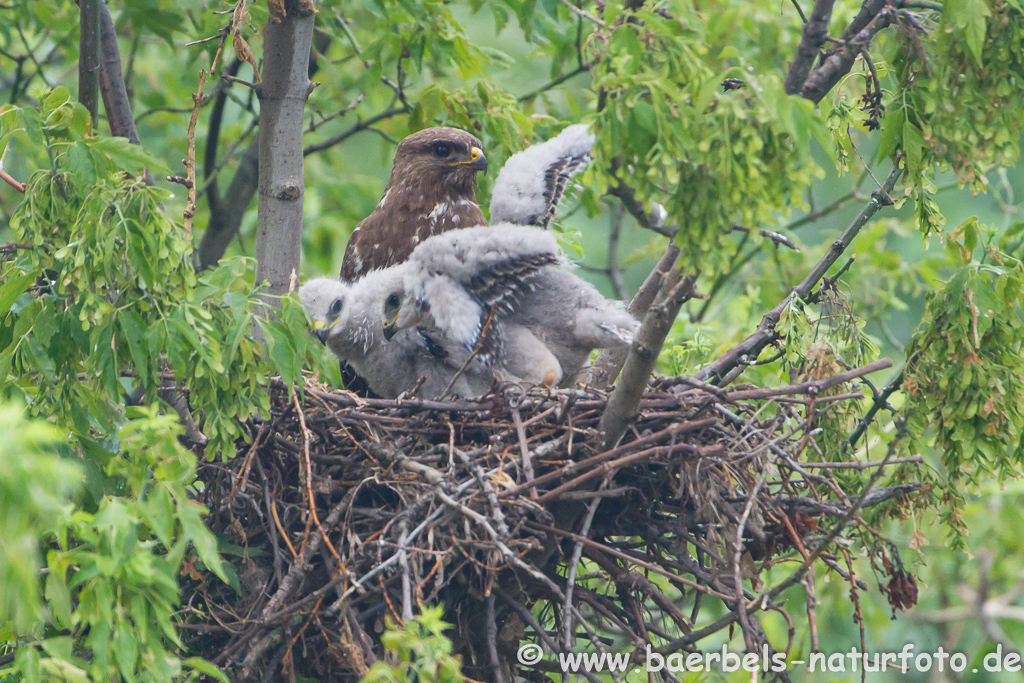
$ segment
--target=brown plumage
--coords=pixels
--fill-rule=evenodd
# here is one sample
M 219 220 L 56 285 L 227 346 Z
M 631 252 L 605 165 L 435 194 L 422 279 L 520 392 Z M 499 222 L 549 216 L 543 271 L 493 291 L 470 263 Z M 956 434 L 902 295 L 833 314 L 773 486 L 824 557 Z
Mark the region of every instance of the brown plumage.
M 372 213 L 360 223 L 350 237 L 344 257 L 341 273 L 342 280 L 351 281 L 371 271 L 404 262 L 418 243 L 433 235 L 450 230 L 486 224 L 486 220 L 475 198 L 476 172 L 488 168 L 480 140 L 465 131 L 444 127 L 424 129 L 407 137 L 397 146 L 392 173 L 382 199 Z

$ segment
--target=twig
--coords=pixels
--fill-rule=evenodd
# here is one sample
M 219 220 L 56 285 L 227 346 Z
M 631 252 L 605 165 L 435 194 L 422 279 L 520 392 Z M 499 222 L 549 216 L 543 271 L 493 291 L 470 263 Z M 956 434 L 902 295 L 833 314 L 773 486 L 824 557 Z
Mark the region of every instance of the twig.
M 317 143 L 306 146 L 303 151 L 304 156 L 328 149 L 336 145 L 361 132 L 368 130 L 375 124 L 394 117 L 398 115 L 408 113 L 404 107 L 391 107 L 379 113 L 364 120 L 360 119 L 356 124 L 347 130 L 337 135 Z
M 815 60 L 818 56 L 821 48 L 828 37 L 828 28 L 834 5 L 834 0 L 816 0 L 810 19 L 805 22 L 795 59 L 790 64 L 785 84 L 785 90 L 787 94 L 792 95 L 799 93 L 804 86 Z
M 236 83 L 250 88 L 255 90 L 259 87 L 257 83 L 246 80 L 230 75 L 226 74 L 222 74 L 221 79 L 230 83 Z
M 758 493 L 767 480 L 769 469 L 765 468 L 759 480 L 750 493 L 738 524 L 734 543 L 733 566 L 734 583 L 737 596 L 743 596 L 742 572 L 740 562 L 744 546 L 743 539 L 743 533 Z M 751 633 L 751 629 L 744 599 L 737 599 L 736 604 L 738 609 L 740 622 L 748 652 L 756 651 L 756 643 Z
M 550 90 L 578 75 L 589 72 L 591 64 L 584 64 L 571 71 L 565 73 L 545 84 L 517 98 L 517 102 L 522 103 L 535 98 L 541 94 Z
M 563 605 L 563 647 L 568 652 L 572 652 L 573 645 L 572 597 L 576 579 L 576 575 L 583 549 L 583 543 L 579 541 L 575 544 L 572 556 L 568 564 L 568 575 L 566 581 L 565 599 Z M 587 537 L 595 514 L 601 499 L 595 497 L 589 506 L 579 533 L 581 537 Z M 605 478 L 598 490 L 603 491 L 610 482 L 610 476 Z
M 577 7 L 567 0 L 561 0 L 562 4 L 580 17 L 592 22 L 602 28 L 606 28 L 606 25 L 604 21 Z
M 798 252 L 801 250 L 790 239 L 779 233 L 762 229 L 757 232 L 763 236 L 769 239 L 778 246 L 781 245 Z M 739 224 L 733 224 L 730 229 L 732 231 L 738 231 L 748 233 L 752 232 L 750 228 Z
M 860 438 L 864 435 L 868 427 L 874 420 L 876 414 L 883 408 L 889 408 L 888 404 L 888 400 L 901 386 L 903 381 L 904 375 L 902 370 L 891 383 L 890 382 L 880 394 L 876 397 L 868 410 L 865 414 L 858 422 L 856 426 L 847 439 L 848 444 L 852 447 L 855 447 Z M 909 364 L 914 359 L 907 359 Z
M 872 193 L 871 199 L 803 280 L 782 302 L 765 315 L 755 332 L 738 345 L 695 375 L 698 380 L 707 381 L 714 377 L 720 378 L 749 360 L 755 360 L 762 349 L 775 338 L 775 328 L 782 314 L 794 299 L 805 300 L 817 283 L 848 247 L 853 239 L 881 207 L 891 205 L 890 195 L 902 171 L 900 167 L 901 154 L 883 183 L 883 188 Z
M 5 182 L 21 193 L 25 193 L 25 184 L 18 181 L 11 176 L 0 166 L 0 178 Z
M 183 214 L 183 225 L 187 241 L 191 239 L 193 222 L 196 211 L 195 138 L 195 130 L 198 120 L 199 113 L 203 100 L 203 92 L 207 77 L 206 69 L 201 69 L 197 91 L 192 97 L 194 105 L 187 131 L 187 157 L 184 163 L 186 171 L 186 181 L 187 195 L 186 204 Z
M 534 480 L 534 472 L 531 458 L 524 427 L 518 407 L 513 406 L 511 409 L 512 418 L 516 429 L 519 441 L 522 465 L 525 478 L 525 482 L 529 487 L 529 495 L 533 500 L 537 500 L 538 496 L 536 488 L 530 485 Z

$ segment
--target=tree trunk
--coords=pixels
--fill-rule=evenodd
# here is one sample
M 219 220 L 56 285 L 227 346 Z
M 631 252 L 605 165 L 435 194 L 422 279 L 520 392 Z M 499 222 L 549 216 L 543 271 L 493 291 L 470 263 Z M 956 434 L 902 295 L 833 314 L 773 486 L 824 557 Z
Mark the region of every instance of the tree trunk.
M 279 295 L 287 292 L 293 273 L 297 274 L 300 260 L 304 187 L 303 166 L 303 128 L 305 103 L 313 87 L 308 77 L 309 57 L 316 11 L 314 0 L 293 0 L 284 4 L 284 14 L 279 14 L 278 3 L 270 3 L 271 13 L 266 31 L 264 55 L 264 81 L 256 87 L 260 105 L 259 150 L 259 195 L 256 252 L 258 283 L 268 282 L 267 294 Z M 261 338 L 260 331 L 254 328 L 254 336 Z
M 99 64 L 99 6 L 102 0 L 80 0 L 80 33 L 79 88 L 78 97 L 79 101 L 89 111 L 94 131 L 98 125 L 98 92 Z

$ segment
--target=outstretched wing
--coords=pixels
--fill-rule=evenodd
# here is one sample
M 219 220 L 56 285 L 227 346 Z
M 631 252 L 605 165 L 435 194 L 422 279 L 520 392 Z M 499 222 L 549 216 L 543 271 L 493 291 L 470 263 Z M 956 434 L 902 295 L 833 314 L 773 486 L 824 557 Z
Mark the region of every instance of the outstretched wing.
M 585 124 L 577 124 L 566 128 L 557 136 L 545 142 L 536 144 L 510 157 L 499 173 L 493 190 L 490 208 L 492 224 L 503 222 L 548 228 L 571 178 L 585 167 L 595 140 Z
M 428 310 L 438 332 L 485 357 L 493 354 L 500 335 L 495 333 L 502 320 L 513 312 L 518 296 L 531 286 L 532 279 L 545 268 L 561 261 L 558 245 L 552 234 L 541 229 L 503 224 L 448 232 L 426 240 L 411 255 L 405 280 L 405 292 Z
M 542 252 L 540 253 L 519 255 L 478 271 L 465 285 L 466 291 L 488 309 L 494 308 L 504 313 L 511 313 L 517 295 L 530 286 L 530 281 L 542 268 L 559 263 L 560 259 L 556 254 Z

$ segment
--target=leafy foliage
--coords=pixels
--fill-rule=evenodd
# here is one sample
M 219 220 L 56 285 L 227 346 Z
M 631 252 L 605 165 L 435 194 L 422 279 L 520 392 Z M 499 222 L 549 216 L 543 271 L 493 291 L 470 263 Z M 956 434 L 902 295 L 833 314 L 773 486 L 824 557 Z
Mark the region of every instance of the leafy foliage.
M 955 548 L 970 547 L 964 530 L 990 523 L 976 493 L 998 502 L 1005 525 L 1017 524 L 1022 453 L 1020 224 L 1009 228 L 1021 184 L 1017 164 L 1024 119 L 1024 8 L 1019 0 L 945 0 L 938 11 L 929 3 L 910 3 L 868 49 L 884 107 L 880 132 L 864 129 L 873 114 L 856 104 L 874 91 L 873 73 L 862 60 L 820 106 L 783 93 L 782 81 L 803 24 L 791 6 L 745 0 L 569 3 L 552 0 L 474 0 L 466 6 L 437 1 L 376 0 L 366 3 L 320 3 L 309 143 L 324 148 L 309 156 L 304 273 L 336 272 L 346 235 L 379 199 L 394 139 L 422 127 L 446 122 L 480 134 L 492 165 L 570 122 L 591 121 L 598 138 L 593 168 L 580 178 L 583 190 L 565 222 L 591 267 L 606 256 L 624 274 L 627 293 L 637 288 L 662 246 L 627 220 L 616 264 L 604 221 L 607 185 L 622 182 L 646 204 L 664 203 L 689 267 L 702 268 L 698 290 L 711 298 L 691 302 L 660 362 L 668 372 L 693 372 L 750 331 L 814 265 L 878 170 L 900 154 L 906 180 L 892 218 L 867 225 L 852 245 L 858 259 L 823 302 L 790 305 L 777 329 L 778 341 L 742 377 L 759 385 L 801 381 L 884 355 L 907 359 L 903 386 L 860 444 L 865 458 L 880 457 L 898 437 L 903 455 L 923 454 L 930 468 L 902 466 L 885 484 L 924 479 L 932 488 L 892 513 L 916 525 L 909 547 L 924 549 L 929 508 L 942 516 Z M 173 427 L 182 396 L 207 444 L 187 443 L 208 459 L 231 457 L 248 418 L 267 415 L 266 385 L 274 372 L 290 385 L 309 367 L 336 381 L 337 363 L 305 333 L 303 312 L 290 296 L 274 321 L 260 321 L 266 346 L 251 339 L 256 291 L 251 260 L 237 255 L 200 274 L 193 269 L 193 239 L 178 222 L 184 194 L 143 184 L 141 171 L 177 172 L 198 71 L 210 63 L 217 40 L 181 47 L 222 30 L 225 19 L 197 1 L 135 0 L 112 5 L 144 149 L 102 134 L 62 84 L 75 80 L 78 10 L 74 3 L 16 2 L 0 10 L 5 106 L 0 112 L 0 160 L 29 186 L 24 198 L 0 186 L 1 239 L 32 246 L 0 262 L 0 397 L 20 403 L 31 420 L 3 411 L 0 431 L 18 435 L 0 445 L 0 548 L 24 548 L 24 563 L 0 562 L 0 639 L 18 652 L 8 672 L 83 680 L 157 678 L 213 671 L 206 662 L 182 660 L 173 617 L 179 571 L 195 563 L 217 570 L 215 550 L 188 495 L 196 460 L 177 440 L 197 438 Z M 252 95 L 223 83 L 225 106 L 214 136 L 208 102 L 201 111 L 197 140 L 211 140 L 203 190 L 233 172 L 249 143 L 255 114 Z M 455 677 L 443 662 L 420 670 L 419 657 L 447 653 L 435 617 L 393 633 L 399 665 L 375 675 Z M 844 442 L 861 415 L 822 410 L 815 441 L 826 461 L 850 458 Z M 932 548 L 925 571 L 957 601 L 957 581 L 978 567 Z M 240 27 L 258 55 L 267 7 L 252 2 L 250 23 Z M 251 203 L 233 254 L 252 250 L 256 202 Z M 829 32 L 836 37 L 861 3 L 839 0 Z M 980 542 L 1011 554 L 1020 540 L 990 532 Z M 759 237 L 757 227 L 781 231 L 800 249 L 799 253 Z M 947 252 L 924 254 L 914 230 L 943 239 Z M 839 471 L 842 486 L 866 483 L 867 474 Z M 201 198 L 195 230 L 205 230 L 209 213 Z M 889 616 L 870 615 L 868 622 L 882 634 Z M 966 207 L 983 219 L 961 224 Z M 44 549 L 50 573 L 39 574 Z M 485 199 L 494 175 L 480 184 Z
M 618 9 L 606 12 L 606 23 L 622 19 L 610 35 L 594 70 L 594 87 L 600 91 L 595 168 L 598 182 L 623 181 L 649 201 L 662 201 L 668 212 L 668 220 L 683 227 L 677 238 L 690 263 L 721 268 L 731 226 L 773 224 L 777 213 L 802 203 L 800 197 L 819 168 L 804 154 L 812 134 L 824 136 L 824 130 L 810 103 L 785 96 L 779 74 L 747 75 L 744 60 L 734 48 L 709 56 L 698 22 L 684 20 L 685 12 L 671 19 L 646 9 L 619 17 Z M 746 87 L 723 93 L 721 82 L 728 77 L 745 77 Z
M 933 198 L 935 171 L 954 170 L 960 182 L 969 186 L 974 194 L 988 189 L 987 171 L 994 166 L 1008 166 L 1020 160 L 1020 139 L 1024 126 L 1024 48 L 1024 7 L 1014 0 L 952 0 L 944 4 L 933 40 L 923 40 L 913 33 L 888 49 L 898 82 L 891 106 L 882 123 L 883 134 L 878 156 L 888 156 L 899 144 L 904 150 L 911 185 L 918 208 L 918 226 L 924 236 L 941 230 L 943 217 Z
M 0 640 L 18 648 L 11 670 L 34 681 L 49 675 L 74 680 L 170 680 L 193 670 L 220 676 L 215 667 L 198 659 L 181 660 L 176 654 L 182 646 L 176 630 L 179 576 L 183 567 L 200 565 L 227 581 L 215 539 L 202 522 L 203 509 L 188 494 L 195 480 L 196 456 L 178 442 L 183 436 L 178 413 L 160 399 L 175 400 L 163 386 L 186 392 L 200 428 L 208 435 L 207 457 L 233 457 L 235 439 L 246 438 L 240 420 L 268 411 L 266 380 L 274 372 L 293 383 L 311 360 L 305 316 L 294 296 L 286 298 L 279 321 L 262 321 L 268 356 L 251 338 L 255 300 L 251 262 L 236 257 L 199 276 L 192 268 L 188 235 L 160 208 L 168 193 L 129 176 L 154 161 L 123 139 L 89 137 L 88 118 L 62 87 L 42 96 L 40 109 L 7 108 L 0 117 L 3 143 L 14 137 L 43 147 L 53 166 L 35 173 L 27 185 L 26 198 L 11 217 L 11 230 L 27 247 L 17 259 L 4 263 L 0 288 L 0 375 L 16 379 L 3 384 L 4 399 L 20 398 L 31 415 L 50 417 L 66 435 L 80 465 L 53 454 L 53 435 L 37 423 L 22 424 L 8 408 L 3 413 L 4 431 L 19 435 L 2 445 L 4 508 L 4 556 L 24 558 L 0 563 L 4 583 L 2 607 L 12 626 Z M 60 502 L 80 486 L 80 470 L 89 484 L 69 507 Z M 39 576 L 38 547 L 47 547 L 45 580 Z
M 411 681 L 423 681 L 427 683 L 461 683 L 464 679 L 461 674 L 458 660 L 452 656 L 452 645 L 442 632 L 451 626 L 442 621 L 443 607 L 435 606 L 423 610 L 412 622 L 399 626 L 392 624 L 382 637 L 390 661 L 377 662 L 363 679 L 363 683 L 407 683 Z
M 80 487 L 81 468 L 58 453 L 58 431 L 39 421 L 28 421 L 14 406 L 4 405 L 0 407 L 0 429 L 6 438 L 0 440 L 0 618 L 12 631 L 3 638 L 8 639 L 16 632 L 24 632 L 45 614 L 39 589 L 38 577 L 41 561 L 39 537 L 52 535 L 67 521 L 69 496 Z
M 941 289 L 930 296 L 924 318 L 909 346 L 904 382 L 909 402 L 910 452 L 921 452 L 931 445 L 940 451 L 946 480 L 942 486 L 942 518 L 950 525 L 954 547 L 964 547 L 964 526 L 960 519 L 964 486 L 976 487 L 989 476 L 1004 480 L 1024 473 L 1024 448 L 1021 441 L 1024 424 L 1024 378 L 1023 363 L 1024 325 L 1018 310 L 1024 296 L 1024 265 L 992 247 L 991 254 L 998 264 L 981 267 L 967 264 Z M 961 262 L 968 260 L 983 233 L 975 220 L 970 220 L 953 232 L 948 243 Z
M 17 386 L 36 414 L 53 415 L 71 425 L 83 444 L 98 445 L 116 433 L 124 416 L 120 404 L 129 396 L 154 400 L 167 372 L 200 414 L 200 427 L 210 440 L 209 456 L 233 452 L 234 440 L 243 436 L 238 422 L 254 414 L 267 414 L 266 366 L 250 335 L 254 304 L 251 262 L 233 259 L 198 277 L 192 268 L 188 235 L 160 207 L 168 193 L 123 175 L 126 170 L 138 172 L 149 159 L 139 148 L 117 138 L 85 138 L 87 118 L 81 106 L 71 102 L 65 89 L 59 89 L 42 99 L 42 110 L 10 109 L 3 115 L 4 135 L 25 134 L 32 143 L 45 145 L 54 163 L 52 170 L 40 171 L 28 182 L 26 199 L 10 219 L 16 238 L 33 246 L 14 262 L 5 291 L 11 313 L 4 329 L 8 343 L 0 356 L 0 372 L 13 371 L 20 379 Z M 295 381 L 311 348 L 301 307 L 291 298 L 279 321 L 263 322 L 271 358 L 287 381 Z M 45 281 L 23 295 L 33 273 L 46 273 Z

